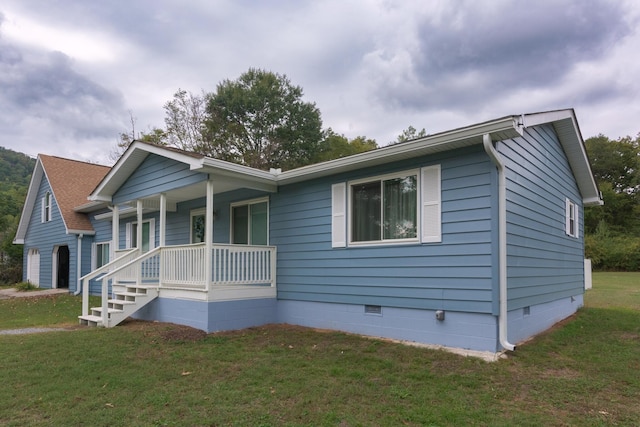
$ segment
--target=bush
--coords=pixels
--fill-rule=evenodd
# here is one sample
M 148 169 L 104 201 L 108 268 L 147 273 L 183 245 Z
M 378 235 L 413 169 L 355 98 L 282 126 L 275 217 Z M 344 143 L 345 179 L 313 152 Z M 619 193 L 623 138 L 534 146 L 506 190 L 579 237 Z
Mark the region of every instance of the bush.
M 27 281 L 28 282 L 21 282 L 16 284 L 15 288 L 19 291 L 30 291 L 39 289 L 37 286 Z
M 624 235 L 611 232 L 606 223 L 602 221 L 598 226 L 594 234 L 585 236 L 585 257 L 591 259 L 594 270 L 607 271 L 640 271 L 640 238 L 632 235 Z

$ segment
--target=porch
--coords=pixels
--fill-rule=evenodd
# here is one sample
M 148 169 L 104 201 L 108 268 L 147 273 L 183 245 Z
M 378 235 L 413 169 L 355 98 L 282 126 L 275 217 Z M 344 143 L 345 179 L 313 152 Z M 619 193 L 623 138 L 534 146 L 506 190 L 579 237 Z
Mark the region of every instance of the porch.
M 113 327 L 158 297 L 162 298 L 209 302 L 276 298 L 276 248 L 271 246 L 259 246 L 224 244 L 209 245 L 200 243 L 187 245 L 159 246 L 145 253 L 136 248 L 118 251 L 114 260 L 82 278 L 82 313 L 80 323 L 93 326 Z M 89 308 L 90 284 L 92 280 L 100 284 L 101 294 L 101 306 Z

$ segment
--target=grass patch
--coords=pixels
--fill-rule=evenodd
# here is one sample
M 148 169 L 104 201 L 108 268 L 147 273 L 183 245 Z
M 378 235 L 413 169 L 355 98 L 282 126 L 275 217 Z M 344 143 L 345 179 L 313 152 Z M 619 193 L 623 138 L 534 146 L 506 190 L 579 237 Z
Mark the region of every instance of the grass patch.
M 624 295 L 624 289 L 604 276 L 594 279 L 594 289 L 586 294 L 586 307 L 569 320 L 521 346 L 510 358 L 494 363 L 345 334 L 281 325 L 208 335 L 183 326 L 132 321 L 111 329 L 82 329 L 77 331 L 0 337 L 0 425 L 174 426 L 178 425 L 289 426 L 424 425 L 563 426 L 637 425 L 640 413 L 640 313 L 628 305 L 609 304 L 595 291 L 605 287 Z M 635 282 L 629 281 L 626 292 L 634 292 Z M 5 328 L 4 318 L 0 318 L 0 327 Z
M 81 298 L 66 294 L 56 294 L 58 295 L 40 296 L 33 296 L 0 300 L 0 330 L 32 327 L 77 325 L 78 321 L 77 317 L 81 312 L 82 307 Z M 100 299 L 92 296 L 90 302 L 94 306 L 99 304 Z

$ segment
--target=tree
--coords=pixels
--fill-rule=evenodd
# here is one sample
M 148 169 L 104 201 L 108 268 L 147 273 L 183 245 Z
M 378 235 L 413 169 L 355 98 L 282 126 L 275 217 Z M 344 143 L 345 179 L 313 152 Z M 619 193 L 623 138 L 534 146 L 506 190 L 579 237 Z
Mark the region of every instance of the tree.
M 330 128 L 325 131 L 325 136 L 322 145 L 322 147 L 313 161 L 320 162 L 340 158 L 368 151 L 379 148 L 376 141 L 372 139 L 368 139 L 363 136 L 359 136 L 349 141 L 347 137 L 336 133 Z
M 136 132 L 135 125 L 136 127 L 137 118 L 133 116 L 133 113 L 130 109 L 129 114 L 131 129 L 130 131 L 119 133 L 118 140 L 115 146 L 109 154 L 110 160 L 116 162 L 134 140 L 138 140 L 158 145 L 168 145 L 167 139 L 167 134 L 165 130 L 156 127 L 150 128 L 148 132 Z
M 402 131 L 398 136 L 395 141 L 391 142 L 390 145 L 404 142 L 415 139 L 420 138 L 427 136 L 426 130 L 423 128 L 418 132 L 414 127 L 410 125 L 410 126 Z
M 165 121 L 166 129 L 166 141 L 168 144 L 187 151 L 201 151 L 205 144 L 205 136 L 206 130 L 205 121 L 207 116 L 206 107 L 208 95 L 203 91 L 201 95 L 195 95 L 182 89 L 178 89 L 173 96 L 172 100 L 167 102 L 163 107 L 166 113 Z
M 206 111 L 208 115 L 206 119 L 207 139 L 200 152 L 206 155 L 260 169 L 279 168 L 288 169 L 309 164 L 316 158 L 322 147 L 321 115 L 314 103 L 302 101 L 303 91 L 301 87 L 292 85 L 287 76 L 253 68 L 242 74 L 236 81 L 225 80 L 217 86 L 217 90 L 208 97 Z
M 603 196 L 604 205 L 590 208 L 585 211 L 585 228 L 588 233 L 594 233 L 599 224 L 604 221 L 615 232 L 631 233 L 640 234 L 640 134 L 634 139 L 627 137 L 612 140 L 601 134 L 585 141 L 593 172 Z

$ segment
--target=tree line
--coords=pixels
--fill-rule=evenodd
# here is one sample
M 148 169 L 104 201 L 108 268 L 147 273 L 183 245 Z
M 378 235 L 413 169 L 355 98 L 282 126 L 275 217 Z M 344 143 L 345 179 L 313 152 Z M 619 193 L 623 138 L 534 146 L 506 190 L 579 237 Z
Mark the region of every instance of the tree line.
M 111 155 L 115 161 L 134 139 L 161 145 L 166 145 L 259 169 L 279 168 L 285 170 L 372 150 L 378 148 L 376 140 L 361 136 L 350 139 L 335 132 L 331 128 L 323 129 L 321 114 L 315 103 L 303 101 L 303 88 L 293 84 L 286 76 L 268 71 L 251 68 L 235 80 L 227 79 L 218 84 L 215 91 L 196 94 L 180 89 L 175 92 L 172 99 L 164 104 L 165 127 L 154 127 L 142 132 L 135 132 L 135 118 L 131 117 L 132 130 L 121 134 L 116 148 Z M 425 130 L 418 131 L 410 125 L 397 137 L 396 143 L 427 135 Z

